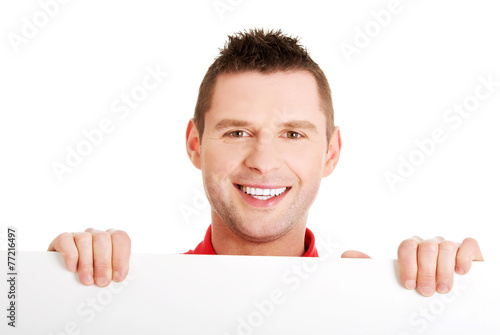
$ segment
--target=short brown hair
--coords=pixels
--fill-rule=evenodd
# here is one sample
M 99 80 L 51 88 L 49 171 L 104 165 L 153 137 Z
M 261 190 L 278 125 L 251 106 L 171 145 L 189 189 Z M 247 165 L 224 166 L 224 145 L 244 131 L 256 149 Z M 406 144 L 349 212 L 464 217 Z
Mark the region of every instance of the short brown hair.
M 314 75 L 318 86 L 318 91 L 321 101 L 321 106 L 326 116 L 326 136 L 328 143 L 333 132 L 334 126 L 334 115 L 331 91 L 326 77 L 321 69 L 310 57 L 305 47 L 299 44 L 299 38 L 295 38 L 284 35 L 280 30 L 275 31 L 271 30 L 266 32 L 262 29 L 250 29 L 250 32 L 237 32 L 234 36 L 229 35 L 229 41 L 225 43 L 224 48 L 220 49 L 220 53 L 206 73 L 200 86 L 194 117 L 194 121 L 201 139 L 204 131 L 204 115 L 211 107 L 211 103 L 217 77 L 222 74 L 250 71 L 257 71 L 265 74 L 280 71 L 305 70 Z

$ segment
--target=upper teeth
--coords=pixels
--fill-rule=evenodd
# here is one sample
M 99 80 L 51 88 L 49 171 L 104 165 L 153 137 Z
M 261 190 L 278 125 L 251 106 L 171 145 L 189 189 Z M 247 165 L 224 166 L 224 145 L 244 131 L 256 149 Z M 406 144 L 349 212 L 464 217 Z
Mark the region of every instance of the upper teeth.
M 239 188 L 244 192 L 250 195 L 267 196 L 277 196 L 281 194 L 286 191 L 286 187 L 275 189 L 265 189 L 255 188 L 243 186 L 240 185 Z

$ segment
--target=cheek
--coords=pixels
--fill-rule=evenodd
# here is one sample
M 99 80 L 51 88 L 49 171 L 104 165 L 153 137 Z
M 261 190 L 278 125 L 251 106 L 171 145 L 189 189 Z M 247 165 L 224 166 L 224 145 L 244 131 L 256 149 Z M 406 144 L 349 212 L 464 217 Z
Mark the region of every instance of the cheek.
M 293 150 L 289 150 L 286 160 L 289 167 L 303 182 L 305 181 L 312 182 L 317 179 L 318 183 L 322 178 L 325 154 L 320 148 L 316 148 L 309 146 L 301 148 L 296 148 Z
M 221 180 L 232 174 L 234 170 L 240 166 L 243 159 L 244 152 L 244 148 L 238 148 L 238 146 L 230 146 L 223 144 L 215 144 L 209 143 L 201 152 L 201 158 L 202 170 L 206 176 L 207 179 L 217 180 Z

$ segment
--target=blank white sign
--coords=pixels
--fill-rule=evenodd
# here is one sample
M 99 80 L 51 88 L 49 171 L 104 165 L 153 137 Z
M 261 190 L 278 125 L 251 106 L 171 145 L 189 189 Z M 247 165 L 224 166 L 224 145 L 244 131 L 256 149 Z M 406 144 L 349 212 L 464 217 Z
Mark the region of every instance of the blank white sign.
M 0 334 L 96 334 L 219 334 L 396 334 L 500 334 L 500 295 L 497 283 L 500 276 L 500 263 L 475 262 L 470 273 L 464 276 L 456 275 L 454 289 L 447 295 L 437 294 L 427 298 L 401 287 L 397 275 L 397 262 L 393 260 L 342 259 L 325 256 L 318 258 L 188 255 L 132 254 L 130 276 L 122 283 L 113 283 L 105 288 L 83 286 L 78 281 L 77 275 L 65 270 L 61 254 L 47 252 L 19 252 L 16 262 L 18 271 L 16 291 L 16 328 L 8 327 L 7 294 L 10 288 L 6 280 L 2 280 L 1 291 L 3 310 Z M 0 251 L 1 260 L 7 258 L 6 251 Z

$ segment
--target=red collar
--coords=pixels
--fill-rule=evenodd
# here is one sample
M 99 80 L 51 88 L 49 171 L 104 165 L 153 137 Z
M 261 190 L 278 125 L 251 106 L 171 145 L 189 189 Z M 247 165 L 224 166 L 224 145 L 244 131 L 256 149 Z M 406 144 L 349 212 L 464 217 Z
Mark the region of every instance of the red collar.
M 213 248 L 211 241 L 211 224 L 208 228 L 203 241 L 198 244 L 196 248 L 185 253 L 186 254 L 197 254 L 214 255 L 216 254 Z M 305 252 L 302 257 L 318 257 L 318 252 L 315 245 L 315 237 L 310 229 L 306 228 L 305 239 Z

